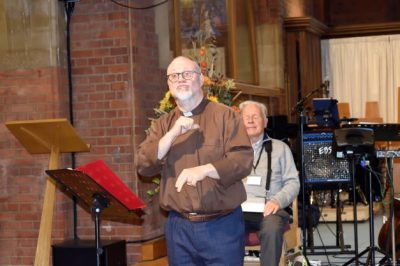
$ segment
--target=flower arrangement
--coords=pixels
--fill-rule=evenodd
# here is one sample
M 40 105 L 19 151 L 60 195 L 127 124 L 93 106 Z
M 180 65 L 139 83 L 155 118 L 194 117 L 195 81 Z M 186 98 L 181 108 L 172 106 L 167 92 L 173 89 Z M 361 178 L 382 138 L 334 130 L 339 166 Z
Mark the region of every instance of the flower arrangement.
M 217 50 L 215 34 L 207 11 L 204 11 L 203 19 L 198 30 L 191 36 L 190 41 L 191 48 L 186 56 L 197 62 L 201 69 L 204 79 L 203 89 L 206 96 L 210 101 L 217 102 L 230 106 L 237 111 L 238 110 L 234 103 L 237 98 L 241 93 L 235 90 L 235 83 L 232 79 L 224 77 L 224 75 L 216 72 L 215 67 L 217 60 L 218 51 Z M 177 106 L 176 105 L 168 90 L 160 102 L 158 107 L 154 109 L 155 114 L 157 118 L 163 114 L 168 113 Z
M 222 103 L 228 106 L 232 106 L 232 104 L 237 97 L 239 93 L 234 97 L 232 93 L 235 88 L 235 84 L 233 80 L 225 77 L 222 74 L 215 71 L 215 67 L 217 60 L 217 55 L 218 55 L 216 43 L 215 33 L 212 27 L 207 10 L 204 15 L 205 18 L 200 26 L 200 28 L 191 38 L 191 43 L 192 49 L 188 56 L 198 63 L 204 76 L 204 83 L 203 88 L 209 100 Z
M 223 75 L 215 72 L 215 64 L 217 60 L 217 51 L 215 35 L 206 11 L 205 13 L 205 18 L 198 31 L 191 36 L 191 44 L 192 48 L 186 56 L 197 62 L 201 69 L 204 79 L 203 89 L 206 96 L 210 101 L 221 103 L 231 107 L 236 111 L 239 112 L 239 108 L 234 103 L 235 101 L 241 93 L 235 90 L 235 83 L 232 79 L 224 77 Z M 170 92 L 168 90 L 160 102 L 158 107 L 154 108 L 155 118 L 149 118 L 152 120 L 170 112 L 177 106 Z M 148 195 L 152 196 L 158 193 L 160 181 L 158 176 L 151 181 L 158 185 L 155 189 L 146 191 Z

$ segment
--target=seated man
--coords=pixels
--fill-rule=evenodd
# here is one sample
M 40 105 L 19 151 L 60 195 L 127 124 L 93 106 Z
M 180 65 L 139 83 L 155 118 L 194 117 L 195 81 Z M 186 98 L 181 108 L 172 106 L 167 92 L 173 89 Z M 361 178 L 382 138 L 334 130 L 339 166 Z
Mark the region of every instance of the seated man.
M 262 266 L 271 265 L 278 265 L 282 251 L 283 237 L 285 226 L 289 223 L 290 215 L 285 209 L 292 203 L 299 193 L 300 185 L 298 174 L 290 148 L 283 142 L 279 140 L 270 138 L 265 132 L 268 120 L 267 115 L 267 109 L 265 105 L 261 103 L 253 101 L 245 101 L 239 105 L 245 126 L 254 150 L 254 159 L 252 173 L 244 180 L 247 194 L 247 200 L 242 206 L 245 213 L 245 222 L 247 231 L 258 231 L 258 236 L 261 243 L 261 253 L 260 258 Z M 248 209 L 244 206 L 256 206 L 255 209 Z

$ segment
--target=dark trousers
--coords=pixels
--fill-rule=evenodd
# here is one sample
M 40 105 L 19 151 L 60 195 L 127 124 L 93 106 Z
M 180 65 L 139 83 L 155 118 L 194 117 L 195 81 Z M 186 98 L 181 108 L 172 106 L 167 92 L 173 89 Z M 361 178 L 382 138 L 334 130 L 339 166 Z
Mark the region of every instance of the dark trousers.
M 278 266 L 281 255 L 282 254 L 283 238 L 284 231 L 286 226 L 289 222 L 290 217 L 288 213 L 284 210 L 279 210 L 276 214 L 272 214 L 265 217 L 260 213 L 255 214 L 251 213 L 251 214 L 245 213 L 245 221 L 246 231 L 258 231 L 258 237 L 260 241 L 261 249 L 260 256 L 261 266 Z
M 239 266 L 243 265 L 244 253 L 244 222 L 242 210 L 239 206 L 232 213 L 206 222 L 192 222 L 182 217 L 178 214 L 174 212 L 170 212 L 165 226 L 165 232 L 167 243 L 167 253 L 170 266 L 187 266 L 191 265 L 202 266 Z

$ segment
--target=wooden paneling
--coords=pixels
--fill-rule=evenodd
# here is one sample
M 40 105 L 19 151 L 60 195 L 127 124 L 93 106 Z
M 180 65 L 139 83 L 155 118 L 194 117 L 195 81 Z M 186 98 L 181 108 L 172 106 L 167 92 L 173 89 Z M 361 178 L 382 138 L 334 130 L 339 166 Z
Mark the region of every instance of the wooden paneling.
M 374 35 L 395 34 L 400 34 L 400 22 L 385 22 L 387 23 L 365 24 L 359 24 L 339 26 L 335 26 L 330 28 L 323 36 L 323 38 L 338 38 L 345 37 L 368 36 Z
M 309 17 L 302 17 L 298 18 L 289 18 L 285 20 L 284 24 L 286 32 L 286 57 L 288 81 L 288 94 L 287 98 L 288 108 L 288 113 L 291 113 L 290 120 L 295 122 L 296 113 L 292 112 L 292 108 L 296 105 L 297 102 L 309 93 L 319 87 L 322 82 L 321 73 L 321 49 L 320 45 L 321 35 L 327 30 L 326 26 L 314 19 Z M 321 92 L 312 96 L 315 97 L 321 97 Z
M 328 8 L 326 9 L 329 13 L 329 21 L 324 21 L 329 25 L 339 26 L 340 25 L 363 24 L 380 23 L 400 21 L 400 1 L 396 0 L 386 0 L 382 1 L 372 0 L 351 0 L 353 1 L 345 0 L 331 0 L 329 1 L 324 1 Z
M 312 16 L 329 27 L 329 31 L 322 35 L 325 38 L 332 38 L 377 35 L 388 34 L 396 34 L 400 33 L 400 1 L 396 0 L 386 0 L 382 1 L 370 0 L 312 0 L 313 10 L 312 14 L 306 14 L 303 16 Z M 297 6 L 286 5 L 286 8 L 299 9 L 303 8 L 301 4 L 297 4 Z

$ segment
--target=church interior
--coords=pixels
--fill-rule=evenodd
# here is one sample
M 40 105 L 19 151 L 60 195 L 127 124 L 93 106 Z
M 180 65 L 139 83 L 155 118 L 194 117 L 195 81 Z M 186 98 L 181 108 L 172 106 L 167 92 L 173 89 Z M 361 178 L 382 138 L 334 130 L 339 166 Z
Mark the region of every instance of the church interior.
M 394 0 L 115 0 L 0 0 L 0 182 L 0 266 L 97 265 L 120 266 L 168 265 L 164 235 L 165 212 L 159 206 L 158 177 L 146 178 L 138 175 L 136 168 L 136 150 L 145 137 L 152 120 L 171 110 L 165 73 L 170 61 L 179 54 L 192 58 L 207 70 L 204 87 L 210 99 L 235 108 L 244 100 L 257 100 L 268 106 L 268 134 L 286 142 L 292 149 L 301 179 L 301 191 L 293 207 L 292 223 L 286 233 L 281 265 L 395 265 L 399 258 L 399 233 L 400 154 L 400 1 Z M 260 265 L 257 255 L 260 246 L 248 244 L 246 248 L 245 265 Z M 71 176 L 79 176 L 81 181 L 68 181 Z M 96 172 L 93 165 L 104 170 L 100 176 Z M 104 173 L 115 178 L 111 185 Z M 81 176 L 82 168 L 89 174 Z

